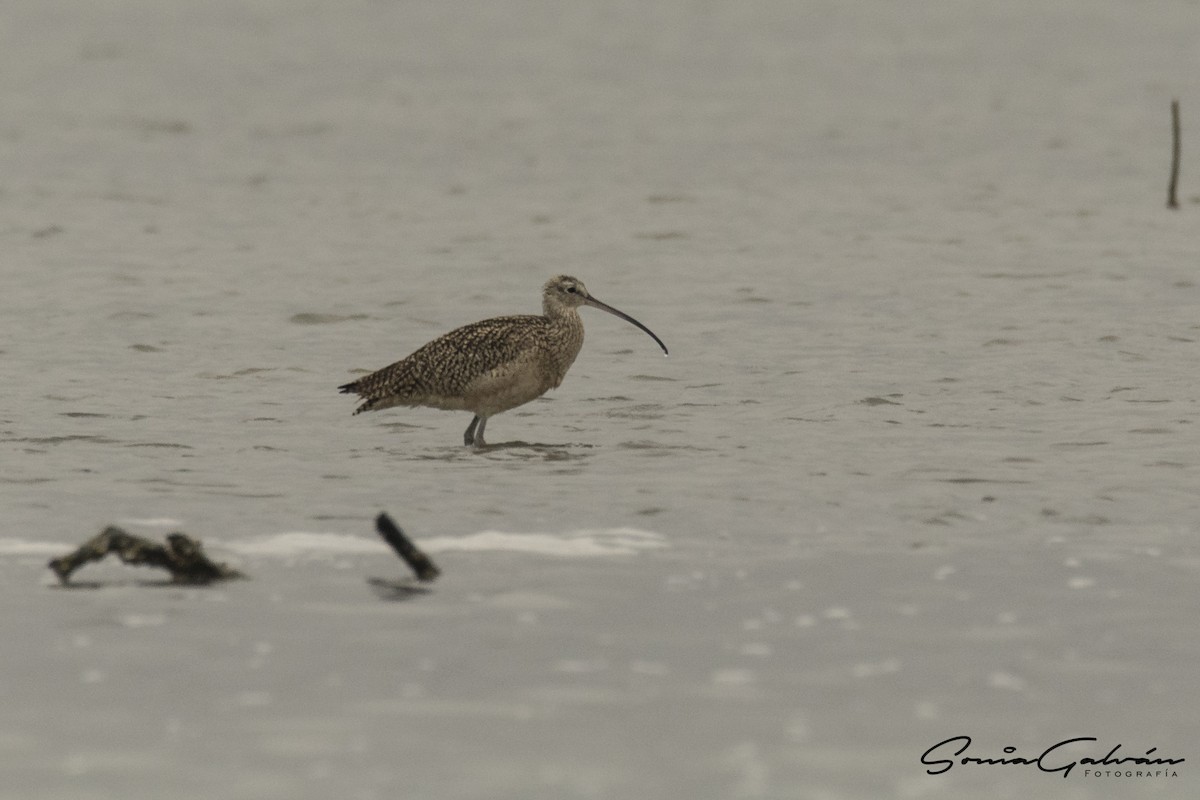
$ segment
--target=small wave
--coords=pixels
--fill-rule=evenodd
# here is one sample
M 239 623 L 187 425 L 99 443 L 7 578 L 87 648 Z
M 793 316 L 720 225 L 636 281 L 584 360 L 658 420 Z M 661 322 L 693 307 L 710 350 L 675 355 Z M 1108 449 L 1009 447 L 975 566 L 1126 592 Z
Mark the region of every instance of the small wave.
M 19 537 L 0 537 L 0 556 L 56 556 L 70 551 L 76 547 L 78 543 L 69 543 L 31 540 Z M 182 525 L 180 520 L 169 518 L 126 518 L 118 520 L 118 524 L 133 527 L 169 529 L 179 529 Z
M 70 550 L 70 545 L 59 543 L 36 541 L 12 537 L 14 538 L 0 538 L 0 556 L 37 556 L 41 557 L 59 555 Z
M 417 545 L 429 552 L 466 551 L 510 551 L 555 556 L 600 556 L 631 555 L 643 550 L 667 547 L 665 538 L 659 534 L 634 528 L 579 530 L 562 534 L 487 531 L 461 536 L 441 536 L 416 539 Z M 292 557 L 307 555 L 344 555 L 388 552 L 387 546 L 379 540 L 358 535 L 308 532 L 287 532 L 243 542 L 223 542 L 223 547 L 243 555 Z
M 367 315 L 363 314 L 347 314 L 349 315 L 310 312 L 294 314 L 289 321 L 295 324 L 334 324 L 349 321 L 355 321 L 367 319 Z
M 658 534 L 633 528 L 586 530 L 561 535 L 538 533 L 508 533 L 496 531 L 486 531 L 462 537 L 439 537 L 423 540 L 422 545 L 432 552 L 458 550 L 463 551 L 502 550 L 556 556 L 593 556 L 632 555 L 642 550 L 663 548 L 667 546 L 665 538 Z
M 654 532 L 633 528 L 581 530 L 559 534 L 486 531 L 460 536 L 440 536 L 416 539 L 418 546 L 430 553 L 454 551 L 504 551 L 558 557 L 585 557 L 634 555 L 642 551 L 669 547 L 665 537 Z M 383 554 L 391 551 L 383 541 L 361 535 L 295 531 L 264 536 L 242 541 L 212 540 L 210 546 L 213 552 L 227 551 L 246 557 L 269 557 L 286 558 Z M 72 549 L 72 544 L 0 537 L 0 556 L 48 556 L 59 555 Z M 159 528 L 179 528 L 180 521 L 168 518 L 122 519 L 125 525 Z
M 162 528 L 180 528 L 184 523 L 178 519 L 162 517 L 163 518 L 124 518 L 119 520 L 120 524 L 135 526 Z
M 300 532 L 287 532 L 258 538 L 243 542 L 223 542 L 223 547 L 243 555 L 291 557 L 305 555 L 370 553 L 386 552 L 388 548 L 382 541 L 355 535 L 330 533 Z

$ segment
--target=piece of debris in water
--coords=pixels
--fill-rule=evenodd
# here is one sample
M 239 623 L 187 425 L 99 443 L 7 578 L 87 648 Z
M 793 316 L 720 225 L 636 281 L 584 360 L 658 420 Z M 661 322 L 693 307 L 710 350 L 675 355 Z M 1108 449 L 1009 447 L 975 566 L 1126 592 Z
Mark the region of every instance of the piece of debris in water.
M 396 552 L 414 572 L 419 580 L 425 582 L 434 581 L 440 574 L 440 570 L 404 533 L 391 519 L 386 513 L 380 513 L 376 519 L 376 528 L 380 535 Z
M 165 545 L 128 533 L 116 526 L 110 526 L 68 555 L 51 560 L 48 565 L 56 574 L 62 584 L 67 586 L 73 573 L 87 563 L 101 560 L 112 552 L 125 564 L 158 567 L 170 571 L 173 583 L 201 585 L 221 580 L 244 578 L 243 574 L 224 564 L 213 562 L 205 555 L 201 542 L 179 532 L 168 534 Z

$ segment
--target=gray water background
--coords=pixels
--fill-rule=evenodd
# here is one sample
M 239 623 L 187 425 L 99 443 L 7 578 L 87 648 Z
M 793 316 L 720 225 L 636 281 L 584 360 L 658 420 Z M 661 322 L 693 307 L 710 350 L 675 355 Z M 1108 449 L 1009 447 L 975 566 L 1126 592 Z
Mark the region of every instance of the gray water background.
M 0 746 L 1 797 L 385 797 L 757 797 L 1178 797 L 1197 788 L 1196 553 L 1197 194 L 1185 159 L 1182 211 L 1164 210 L 1170 98 L 1199 110 L 1200 10 L 1195 3 L 503 3 L 18 2 L 8 5 L 0 29 L 0 147 L 2 504 L 8 538 L 73 545 L 112 520 L 167 518 L 218 546 L 291 530 L 371 536 L 370 517 L 387 508 L 415 537 L 633 527 L 659 534 L 665 546 L 620 559 L 555 559 L 510 552 L 444 554 L 445 582 L 413 603 L 381 603 L 362 580 L 402 569 L 384 556 L 242 561 L 255 581 L 208 593 L 150 590 L 123 582 L 97 592 L 52 592 L 40 557 L 7 557 Z M 466 321 L 538 310 L 540 284 L 563 271 L 653 329 L 672 349 L 666 360 L 639 330 L 585 309 L 588 343 L 560 390 L 490 422 L 488 453 L 460 447 L 468 415 L 404 409 L 357 417 L 335 387 Z M 991 755 L 1010 743 L 1026 753 L 1076 735 L 1189 757 L 1178 779 L 1094 781 L 997 766 L 928 777 L 917 759 L 933 743 L 965 732 Z

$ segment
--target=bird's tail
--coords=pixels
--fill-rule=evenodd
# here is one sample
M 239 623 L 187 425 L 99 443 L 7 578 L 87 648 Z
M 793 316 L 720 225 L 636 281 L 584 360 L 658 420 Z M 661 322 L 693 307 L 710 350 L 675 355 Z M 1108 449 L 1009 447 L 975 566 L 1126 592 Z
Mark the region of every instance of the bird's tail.
M 361 381 L 357 381 L 338 386 L 340 393 L 349 394 L 359 394 L 364 401 L 353 413 L 355 415 L 372 410 L 379 404 L 379 398 L 368 397 L 361 385 Z

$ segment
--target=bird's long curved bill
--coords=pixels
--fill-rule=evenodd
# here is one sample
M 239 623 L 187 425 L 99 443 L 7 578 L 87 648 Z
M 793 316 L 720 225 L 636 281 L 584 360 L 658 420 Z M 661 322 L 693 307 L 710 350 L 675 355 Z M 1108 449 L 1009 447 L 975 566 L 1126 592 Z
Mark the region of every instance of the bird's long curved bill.
M 663 351 L 665 355 L 669 355 L 668 349 L 662 341 L 647 327 L 632 317 L 592 297 L 588 297 L 585 301 L 585 304 L 607 312 L 624 320 L 632 324 L 640 329 L 650 336 L 660 347 Z

